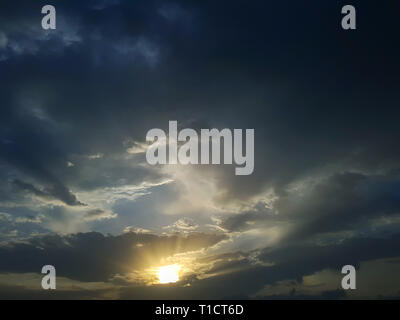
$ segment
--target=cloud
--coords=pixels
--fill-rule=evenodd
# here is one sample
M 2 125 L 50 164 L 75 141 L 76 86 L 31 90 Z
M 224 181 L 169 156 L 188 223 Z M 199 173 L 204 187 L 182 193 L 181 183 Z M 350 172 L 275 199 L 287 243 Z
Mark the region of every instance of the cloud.
M 61 277 L 57 277 L 57 288 L 56 292 L 50 292 L 41 288 L 41 283 L 43 275 L 39 273 L 9 273 L 5 274 L 0 274 L 0 297 L 5 300 L 16 299 L 21 299 L 25 300 L 34 299 L 105 299 L 113 299 L 118 298 L 118 293 L 114 285 L 101 282 L 81 282 Z
M 117 214 L 114 213 L 110 211 L 106 211 L 99 209 L 92 209 L 85 214 L 84 219 L 84 220 L 89 221 L 101 220 L 108 219 L 113 219 L 117 217 Z
M 130 38 L 121 39 L 114 43 L 113 47 L 116 52 L 122 57 L 129 59 L 142 59 L 146 63 L 153 66 L 158 62 L 160 51 L 156 44 L 152 42 L 145 38 L 142 37 L 138 39 Z
M 187 232 L 195 230 L 199 227 L 198 226 L 193 220 L 194 219 L 186 218 L 181 218 L 179 219 L 171 225 L 167 226 L 166 226 L 163 228 L 171 231 L 186 232 Z
M 104 157 L 104 154 L 100 153 L 95 154 L 86 156 L 89 157 L 87 158 L 92 160 L 96 159 L 99 159 Z
M 105 236 L 99 233 L 91 232 L 64 236 L 52 235 L 36 237 L 22 243 L 14 242 L 0 248 L 0 272 L 38 272 L 44 264 L 51 264 L 56 267 L 58 275 L 81 281 L 107 281 L 117 274 L 130 273 L 134 270 L 141 270 L 157 265 L 164 259 L 175 254 L 206 248 L 215 244 L 224 239 L 224 235 L 200 234 L 161 236 L 150 234 L 128 232 L 118 236 Z M 20 264 L 18 259 L 22 256 L 30 256 L 29 263 Z M 136 246 L 139 242 L 143 246 Z
M 124 280 L 123 274 L 129 277 L 133 270 L 139 270 L 143 275 L 145 269 L 152 265 L 158 265 L 165 257 L 185 253 L 212 245 L 224 239 L 220 236 L 197 234 L 192 234 L 185 236 L 157 236 L 149 234 L 138 234 L 130 232 L 120 236 L 104 236 L 98 233 L 77 234 L 64 237 L 56 236 L 38 237 L 22 243 L 11 243 L 0 248 L 0 272 L 7 272 L 37 272 L 44 261 L 52 261 L 61 277 L 71 279 L 66 282 L 80 281 L 83 289 L 88 281 L 105 282 L 102 286 L 109 289 L 108 297 L 161 299 L 171 295 L 178 299 L 196 299 L 207 296 L 212 299 L 240 297 L 245 298 L 259 298 L 280 299 L 284 298 L 333 299 L 349 297 L 349 293 L 345 294 L 339 287 L 341 278 L 340 271 L 343 264 L 353 264 L 357 267 L 359 292 L 350 293 L 351 298 L 376 298 L 380 296 L 393 297 L 398 293 L 397 282 L 392 282 L 398 271 L 399 234 L 379 239 L 360 238 L 347 240 L 339 244 L 319 246 L 311 245 L 295 245 L 258 250 L 250 253 L 241 252 L 202 257 L 198 256 L 189 264 L 203 271 L 192 276 L 186 276 L 182 283 L 172 287 L 162 288 L 156 285 L 144 287 L 139 283 Z M 75 297 L 79 298 L 85 292 L 90 299 L 105 294 L 100 288 L 91 292 L 79 289 Z M 11 292 L 23 293 L 35 297 L 37 293 L 22 288 L 18 289 L 14 283 Z M 31 256 L 29 264 L 22 265 L 18 263 L 18 258 L 21 254 Z M 380 280 L 371 277 L 371 272 L 379 272 Z M 28 286 L 29 282 L 25 282 L 23 286 Z M 0 281 L 2 288 L 6 285 Z
M 369 232 L 375 227 L 375 232 L 386 232 L 376 224 L 376 219 L 386 218 L 393 227 L 398 226 L 395 218 L 400 212 L 400 199 L 397 193 L 398 177 L 391 175 L 369 175 L 352 172 L 345 172 L 311 179 L 298 181 L 276 196 L 273 201 L 266 206 L 263 200 L 258 201 L 249 209 L 222 219 L 218 225 L 231 232 L 242 232 L 256 228 L 283 227 L 287 229 L 284 241 L 303 241 L 314 237 L 328 235 L 334 240 L 336 232 L 339 238 L 346 232 L 360 233 Z
M 0 212 L 0 221 L 10 221 L 12 220 L 12 216 L 10 214 L 2 212 Z
M 35 216 L 17 217 L 15 220 L 16 223 L 32 223 L 37 224 L 42 223 L 42 219 L 45 217 L 42 215 L 37 215 L 39 216 Z
M 126 141 L 125 143 L 126 145 L 130 145 L 127 149 L 126 151 L 131 154 L 135 154 L 142 153 L 146 152 L 147 148 L 147 144 L 139 142 L 131 141 Z
M 394 10 L 384 3 L 378 14 L 368 2 L 358 4 L 366 19 L 375 21 L 375 25 L 364 25 L 350 41 L 343 41 L 343 34 L 336 29 L 338 4 L 313 1 L 302 4 L 289 4 L 295 9 L 287 11 L 288 1 L 243 4 L 236 0 L 227 5 L 208 0 L 183 4 L 129 1 L 92 1 L 88 4 L 67 2 L 57 4 L 57 32 L 41 30 L 37 3 L 24 0 L 17 6 L 5 1 L 0 14 L 0 64 L 5 80 L 0 88 L 2 103 L 0 114 L 0 229 L 1 238 L 0 263 L 2 272 L 38 272 L 48 257 L 60 266 L 60 274 L 72 280 L 91 281 L 126 280 L 127 273 L 183 253 L 186 259 L 195 250 L 199 261 L 189 260 L 195 270 L 185 280 L 188 288 L 123 287 L 120 297 L 247 297 L 267 288 L 265 296 L 301 298 L 311 294 L 304 287 L 304 279 L 349 263 L 392 257 L 398 252 L 400 163 L 399 137 L 398 49 L 390 39 L 396 39 L 396 28 L 387 28 L 387 21 L 397 21 Z M 167 128 L 169 119 L 192 128 L 255 128 L 255 172 L 249 176 L 239 178 L 229 166 L 148 166 L 145 157 L 145 133 L 152 128 Z M 314 296 L 342 298 L 344 294 L 329 286 L 313 292 Z M 98 294 L 90 290 L 75 293 L 77 297 L 104 297 L 108 288 Z M 33 288 L 5 286 L 3 292 L 25 290 L 34 295 Z M 153 235 L 149 230 L 185 233 L 178 235 Z M 210 229 L 217 230 L 218 235 L 192 233 Z M 377 270 L 383 267 L 378 263 L 370 265 Z M 298 15 L 303 17 L 303 24 L 298 24 Z M 374 292 L 390 293 L 374 287 Z M 284 25 L 277 34 L 276 25 Z
M 85 206 L 85 204 L 77 200 L 76 196 L 71 193 L 66 187 L 59 183 L 54 185 L 50 187 L 47 187 L 42 190 L 38 189 L 34 185 L 20 181 L 20 180 L 16 179 L 13 183 L 18 188 L 21 190 L 29 193 L 36 196 L 47 199 L 57 199 L 70 206 Z
M 124 230 L 124 233 L 132 232 L 137 234 L 146 233 L 151 233 L 151 231 L 147 229 L 136 227 L 131 226 L 127 226 Z
M 0 53 L 3 61 L 20 56 L 29 55 L 34 56 L 44 52 L 59 54 L 63 53 L 65 49 L 73 45 L 80 43 L 82 39 L 79 34 L 79 27 L 76 21 L 70 17 L 59 15 L 57 17 L 57 32 L 52 32 L 52 30 L 42 30 L 40 23 L 40 16 L 32 15 L 34 11 L 30 7 L 28 17 L 23 18 L 14 12 L 10 13 L 13 19 L 4 19 L 1 25 L 2 31 L 0 34 Z
M 8 40 L 7 36 L 3 33 L 5 32 L 0 32 L 0 49 L 4 49 L 7 46 Z
M 176 4 L 172 3 L 166 3 L 159 7 L 157 11 L 160 16 L 161 16 L 169 22 L 172 23 L 182 23 L 186 28 L 190 28 L 192 25 L 194 17 L 191 11 L 187 10 Z

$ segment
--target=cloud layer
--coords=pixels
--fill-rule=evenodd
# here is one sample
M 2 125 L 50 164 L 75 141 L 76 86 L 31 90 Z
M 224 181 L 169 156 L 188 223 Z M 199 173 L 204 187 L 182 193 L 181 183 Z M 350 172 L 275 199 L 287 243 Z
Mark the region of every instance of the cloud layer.
M 183 2 L 94 0 L 86 3 L 57 1 L 57 30 L 40 29 L 40 4 L 30 1 L 2 1 L 0 8 L 0 82 L 0 296 L 6 298 L 274 298 L 357 298 L 400 297 L 398 267 L 400 219 L 399 87 L 398 83 L 400 47 L 397 40 L 399 4 L 384 0 L 377 11 L 373 4 L 356 1 L 359 27 L 355 33 L 340 30 L 341 7 L 348 3 L 311 1 L 306 3 L 255 1 L 244 6 L 242 2 L 188 1 Z M 145 160 L 146 132 L 153 128 L 167 129 L 169 120 L 176 120 L 182 128 L 255 128 L 255 170 L 251 176 L 235 176 L 232 167 L 222 165 L 196 166 L 149 166 Z M 175 285 L 160 286 L 154 283 L 151 274 L 153 266 L 180 263 L 184 266 L 181 280 Z M 39 271 L 44 264 L 55 264 L 61 284 L 56 296 L 41 292 Z M 360 275 L 359 292 L 344 292 L 340 287 L 340 268 L 346 264 L 355 264 Z

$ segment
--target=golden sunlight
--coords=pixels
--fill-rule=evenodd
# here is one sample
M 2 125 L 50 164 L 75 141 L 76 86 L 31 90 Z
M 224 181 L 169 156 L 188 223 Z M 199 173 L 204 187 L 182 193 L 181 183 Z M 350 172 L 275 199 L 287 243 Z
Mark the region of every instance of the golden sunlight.
M 169 283 L 173 283 L 179 281 L 179 272 L 181 268 L 181 266 L 176 264 L 172 265 L 169 265 L 158 268 L 158 273 L 159 283 L 164 284 Z

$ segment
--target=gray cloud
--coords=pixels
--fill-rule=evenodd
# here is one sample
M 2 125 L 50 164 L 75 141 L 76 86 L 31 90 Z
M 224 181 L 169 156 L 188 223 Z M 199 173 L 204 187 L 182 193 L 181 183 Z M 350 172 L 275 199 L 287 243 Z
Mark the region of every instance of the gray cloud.
M 373 219 L 400 215 L 400 199 L 398 195 L 398 177 L 391 175 L 367 175 L 359 173 L 346 172 L 331 175 L 315 181 L 301 182 L 304 186 L 283 191 L 273 203 L 272 208 L 267 208 L 260 203 L 253 210 L 230 216 L 222 221 L 220 226 L 230 231 L 243 231 L 258 227 L 265 227 L 287 223 L 293 224 L 293 229 L 288 235 L 290 239 L 296 241 L 305 240 L 310 237 L 331 233 L 345 231 L 356 231 L 359 225 L 359 232 L 368 232 L 368 223 L 373 224 Z
M 0 248 L 0 272 L 38 272 L 44 264 L 51 264 L 56 266 L 58 275 L 82 281 L 106 281 L 116 274 L 122 274 L 159 264 L 162 259 L 177 253 L 181 253 L 209 247 L 224 239 L 224 235 L 209 235 L 198 233 L 185 236 L 178 235 L 166 236 L 160 236 L 149 234 L 129 232 L 118 236 L 105 236 L 100 233 L 93 232 L 91 233 L 82 233 L 66 236 L 51 235 L 32 238 L 28 242 L 20 243 L 16 242 Z M 31 257 L 23 265 L 20 259 L 25 259 Z M 139 242 L 142 246 L 136 246 Z
M 285 1 L 242 4 L 239 0 L 226 3 L 211 1 L 172 3 L 102 0 L 87 3 L 60 1 L 57 5 L 59 23 L 55 33 L 41 30 L 38 4 L 24 0 L 17 5 L 5 0 L 0 6 L 0 66 L 2 71 L 0 121 L 0 227 L 1 241 L 20 240 L 0 249 L 0 272 L 36 272 L 49 261 L 60 266 L 60 275 L 84 281 L 106 281 L 113 275 L 146 265 L 144 252 L 151 252 L 155 261 L 174 253 L 227 244 L 238 250 L 242 238 L 258 250 L 209 257 L 210 268 L 205 279 L 191 278 L 190 288 L 123 288 L 121 297 L 205 297 L 248 297 L 265 285 L 281 280 L 299 280 L 302 276 L 327 268 L 337 269 L 339 265 L 392 256 L 398 251 L 399 209 L 399 92 L 398 83 L 400 46 L 395 42 L 398 22 L 392 3 L 382 3 L 378 13 L 373 4 L 356 1 L 366 23 L 353 34 L 345 34 L 335 28 L 341 3 L 314 1 L 302 4 Z M 252 176 L 239 177 L 227 166 L 195 166 L 186 174 L 179 167 L 175 173 L 146 165 L 142 144 L 149 128 L 167 128 L 169 120 L 178 120 L 179 125 L 195 128 L 255 128 L 255 170 Z M 219 235 L 191 234 L 198 224 L 198 231 L 216 215 Z M 166 237 L 142 232 L 146 230 L 184 230 L 189 234 Z M 114 232 L 109 237 L 96 232 L 63 236 L 55 234 L 31 239 L 32 235 L 53 232 L 66 233 L 78 231 Z M 276 228 L 279 237 L 264 249 L 269 230 Z M 342 298 L 342 292 L 328 291 L 321 296 Z M 270 192 L 277 198 L 267 206 L 263 197 Z M 75 297 L 97 296 L 94 292 L 85 291 Z M 16 295 L 23 288 L 2 287 Z M 197 183 L 197 176 L 210 183 L 205 186 Z M 141 232 L 116 235 L 125 229 Z M 178 180 L 163 187 L 155 187 L 173 179 Z M 189 211 L 195 211 L 198 217 L 192 218 Z M 30 199 L 40 197 L 40 205 Z
M 88 221 L 96 220 L 111 219 L 118 217 L 116 216 L 118 215 L 112 212 L 99 209 L 93 209 L 89 211 L 88 211 L 85 216 L 84 219 Z
M 50 199 L 56 199 L 60 200 L 64 203 L 71 206 L 84 206 L 85 204 L 77 200 L 76 196 L 71 193 L 64 185 L 60 184 L 56 184 L 50 187 L 47 187 L 42 190 L 38 189 L 34 185 L 27 183 L 21 181 L 16 179 L 13 183 L 18 188 L 23 191 L 25 191 L 39 197 Z

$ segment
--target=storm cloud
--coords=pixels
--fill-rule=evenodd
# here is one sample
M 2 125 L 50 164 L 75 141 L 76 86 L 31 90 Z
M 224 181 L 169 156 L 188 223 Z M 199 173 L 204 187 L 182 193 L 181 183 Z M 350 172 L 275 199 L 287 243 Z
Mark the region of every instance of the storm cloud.
M 398 3 L 352 1 L 357 10 L 358 29 L 348 33 L 340 28 L 342 1 L 329 2 L 255 1 L 245 4 L 241 1 L 115 1 L 95 0 L 86 2 L 56 1 L 57 30 L 43 30 L 40 24 L 43 1 L 1 1 L 0 13 L 0 297 L 52 298 L 36 287 L 43 264 L 55 264 L 63 285 L 58 294 L 60 298 L 310 298 L 399 297 L 400 285 L 397 280 L 400 220 L 399 81 Z M 251 176 L 236 176 L 230 165 L 150 166 L 146 161 L 146 133 L 153 128 L 167 130 L 169 120 L 177 120 L 182 128 L 203 129 L 255 129 L 255 169 Z M 186 268 L 179 283 L 165 286 L 144 281 L 141 273 L 167 263 L 182 263 Z M 341 291 L 337 280 L 340 267 L 353 263 L 361 274 L 359 295 Z M 377 275 L 382 273 L 382 286 L 367 286 Z

